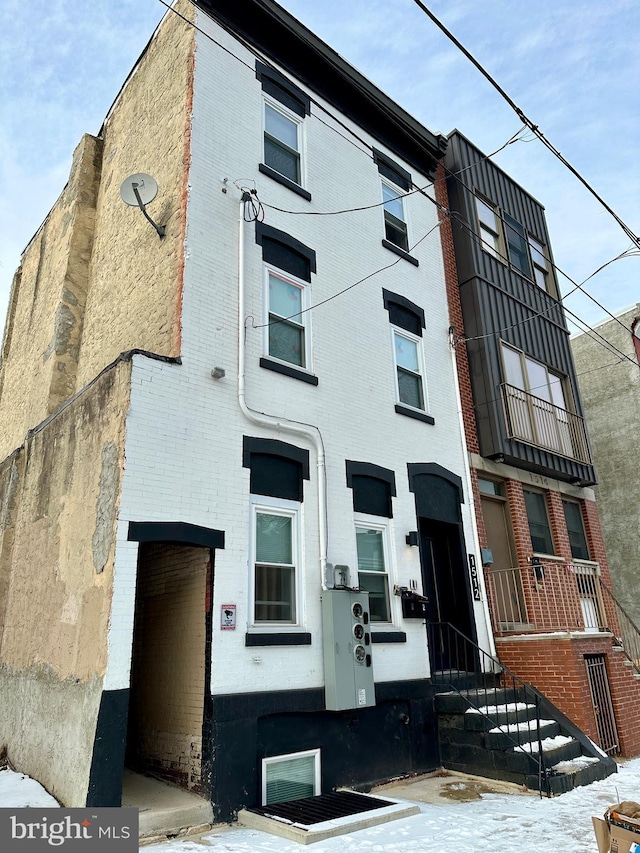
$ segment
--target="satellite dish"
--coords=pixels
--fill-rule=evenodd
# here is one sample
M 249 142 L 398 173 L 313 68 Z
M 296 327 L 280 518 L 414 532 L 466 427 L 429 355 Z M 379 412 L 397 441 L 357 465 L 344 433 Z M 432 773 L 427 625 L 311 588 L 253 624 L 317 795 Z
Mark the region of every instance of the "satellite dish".
M 158 185 L 155 179 L 149 175 L 142 173 L 138 173 L 130 176 L 123 181 L 120 188 L 120 194 L 122 199 L 127 205 L 139 207 L 145 217 L 154 228 L 161 240 L 165 235 L 166 231 L 165 226 L 160 226 L 156 224 L 146 211 L 146 204 L 150 203 L 156 196 L 158 191 Z
M 123 201 L 130 206 L 139 206 L 140 201 L 145 205 L 150 203 L 156 197 L 158 190 L 158 185 L 155 179 L 151 176 L 144 173 L 137 173 L 126 178 L 121 185 L 120 190 L 120 194 Z M 139 200 L 136 196 L 135 189 L 138 190 Z

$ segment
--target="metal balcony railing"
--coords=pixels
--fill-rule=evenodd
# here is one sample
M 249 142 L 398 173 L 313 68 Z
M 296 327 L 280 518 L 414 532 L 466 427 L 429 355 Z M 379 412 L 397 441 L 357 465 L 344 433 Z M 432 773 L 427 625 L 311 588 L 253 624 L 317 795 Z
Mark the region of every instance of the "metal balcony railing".
M 615 631 L 612 625 L 614 617 L 605 606 L 598 564 L 569 563 L 564 561 L 546 561 L 533 558 L 533 563 L 524 568 L 490 569 L 486 574 L 491 615 L 494 632 L 496 636 L 518 633 L 543 633 L 556 631 L 581 632 Z
M 601 580 L 600 584 L 607 609 L 613 609 L 614 615 L 611 628 L 631 665 L 636 673 L 640 674 L 640 630 L 615 597 L 614 592 Z
M 505 415 L 508 438 L 513 438 L 559 454 L 585 464 L 592 462 L 583 418 L 569 411 L 514 386 L 505 383 L 500 386 Z

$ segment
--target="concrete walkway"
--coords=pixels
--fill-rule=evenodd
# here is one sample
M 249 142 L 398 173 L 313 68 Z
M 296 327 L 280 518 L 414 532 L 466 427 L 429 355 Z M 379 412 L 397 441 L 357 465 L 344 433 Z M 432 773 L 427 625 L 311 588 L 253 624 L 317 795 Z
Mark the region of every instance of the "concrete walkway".
M 122 806 L 139 808 L 139 836 L 148 843 L 170 837 L 193 835 L 206 831 L 213 822 L 212 803 L 187 790 L 126 770 L 123 779 Z

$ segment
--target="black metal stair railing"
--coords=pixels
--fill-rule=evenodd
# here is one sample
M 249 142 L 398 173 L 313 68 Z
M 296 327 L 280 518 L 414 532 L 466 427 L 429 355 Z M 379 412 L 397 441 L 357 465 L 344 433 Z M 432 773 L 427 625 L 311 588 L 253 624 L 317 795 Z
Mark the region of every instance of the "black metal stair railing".
M 427 623 L 429 647 L 431 652 L 433 685 L 447 691 L 454 691 L 460 695 L 474 712 L 482 715 L 512 744 L 512 748 L 521 750 L 530 756 L 533 768 L 537 769 L 539 795 L 551 796 L 551 769 L 547 766 L 543 749 L 541 730 L 541 704 L 544 698 L 535 688 L 523 681 L 499 661 L 449 623 Z M 507 714 L 514 722 L 505 722 Z
M 616 598 L 613 592 L 603 580 L 599 577 L 599 583 L 605 597 L 605 610 L 608 615 L 611 607 L 615 614 L 615 623 L 608 626 L 615 636 L 628 660 L 636 673 L 640 674 L 640 630 Z

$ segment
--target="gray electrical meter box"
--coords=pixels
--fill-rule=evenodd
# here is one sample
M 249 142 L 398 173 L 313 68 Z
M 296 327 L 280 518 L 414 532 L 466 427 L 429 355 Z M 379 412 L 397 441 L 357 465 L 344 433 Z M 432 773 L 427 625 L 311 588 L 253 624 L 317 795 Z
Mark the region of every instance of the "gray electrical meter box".
M 322 607 L 326 710 L 356 709 L 375 705 L 375 691 L 373 673 L 370 617 L 368 593 L 349 589 L 330 589 L 322 592 Z

